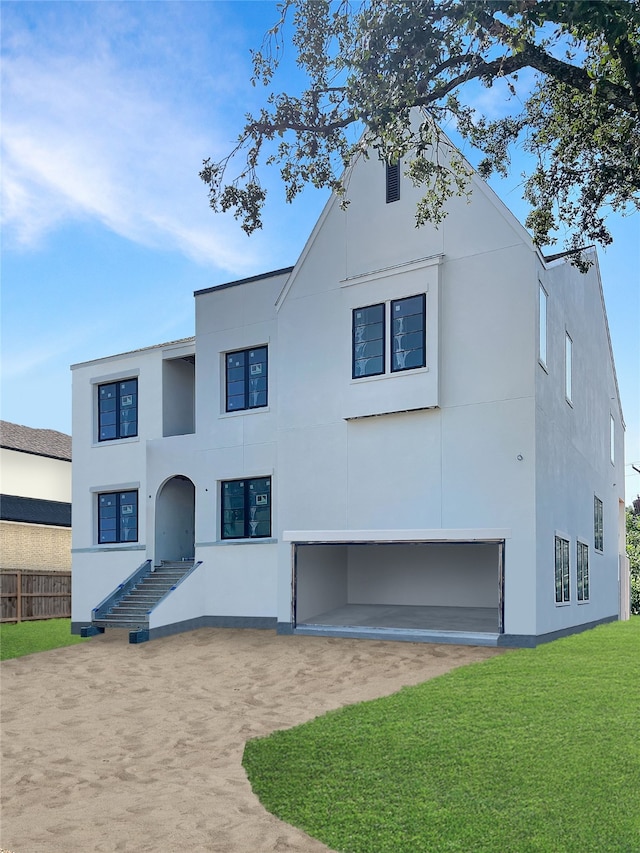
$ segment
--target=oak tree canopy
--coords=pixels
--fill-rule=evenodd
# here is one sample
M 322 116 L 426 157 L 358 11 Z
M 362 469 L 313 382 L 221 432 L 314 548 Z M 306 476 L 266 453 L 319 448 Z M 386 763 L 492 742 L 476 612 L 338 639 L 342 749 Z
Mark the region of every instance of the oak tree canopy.
M 249 116 L 233 150 L 219 162 L 205 160 L 200 176 L 207 185 L 212 209 L 233 212 L 248 235 L 260 227 L 266 192 L 259 175 L 261 165 L 278 166 L 289 202 L 308 184 L 333 189 L 348 205 L 348 190 L 343 181 L 346 166 L 356 157 L 376 154 L 389 163 L 402 158 L 405 174 L 424 191 L 416 211 L 416 225 L 442 222 L 448 197 L 467 191 L 469 165 L 449 144 L 441 129 L 453 127 L 482 154 L 476 169 L 482 177 L 509 173 L 511 153 L 518 147 L 528 153 L 531 166 L 521 185 L 530 210 L 526 223 L 538 246 L 553 245 L 561 234 L 568 250 L 596 241 L 605 245 L 613 241 L 605 223 L 608 211 L 629 212 L 640 209 L 640 0 L 571 0 L 567 2 L 520 0 L 368 0 L 356 3 L 319 0 L 286 0 L 278 5 L 279 18 L 253 55 L 253 85 L 264 85 L 270 92 L 258 114 Z M 505 84 L 508 112 L 503 118 L 489 120 L 472 108 L 479 83 L 490 88 L 500 80 Z M 306 85 L 301 93 L 272 90 L 284 55 L 293 48 Z

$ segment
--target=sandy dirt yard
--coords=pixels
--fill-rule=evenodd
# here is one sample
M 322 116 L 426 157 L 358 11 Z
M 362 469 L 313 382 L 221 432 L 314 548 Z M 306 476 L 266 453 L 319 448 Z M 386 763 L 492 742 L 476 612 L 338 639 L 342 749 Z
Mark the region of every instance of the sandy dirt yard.
M 252 793 L 241 762 L 245 740 L 308 720 L 342 705 L 382 696 L 461 666 L 499 654 L 499 649 L 277 635 L 271 631 L 203 629 L 138 645 L 129 645 L 127 632 L 114 630 L 80 645 L 6 661 L 0 665 L 2 745 L 1 846 L 16 853 L 91 853 L 95 851 L 146 853 L 213 851 L 217 853 L 318 853 L 328 848 L 266 812 Z

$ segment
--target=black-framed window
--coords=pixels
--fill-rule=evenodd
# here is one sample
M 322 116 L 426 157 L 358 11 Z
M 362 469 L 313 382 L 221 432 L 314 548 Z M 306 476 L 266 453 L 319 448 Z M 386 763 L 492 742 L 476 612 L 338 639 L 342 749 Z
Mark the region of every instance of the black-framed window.
M 588 547 L 585 543 L 578 541 L 577 544 L 577 601 L 589 601 L 589 564 Z
M 555 536 L 555 600 L 557 604 L 562 604 L 570 601 L 570 573 L 569 550 L 569 541 L 559 536 Z
M 603 551 L 603 502 L 596 496 L 594 496 L 594 549 L 601 552 Z
M 254 348 L 227 353 L 225 358 L 226 372 L 226 412 L 232 412 L 268 406 L 268 355 L 266 346 Z
M 137 436 L 138 432 L 138 380 L 134 378 L 98 385 L 98 441 L 104 441 Z
M 390 301 L 390 348 L 391 372 L 398 372 L 426 366 L 426 294 L 419 294 Z M 356 379 L 364 377 L 380 375 L 386 373 L 386 302 L 354 309 L 352 315 L 352 378 Z
M 383 374 L 385 370 L 385 303 L 370 306 L 353 310 L 352 341 L 352 377 L 356 378 Z
M 391 301 L 391 341 L 392 345 L 391 362 L 391 372 L 395 372 L 426 366 L 426 298 L 424 293 L 416 296 Z
M 398 160 L 394 163 L 386 163 L 386 204 L 400 200 L 400 164 Z
M 109 493 L 99 493 L 98 498 L 98 540 L 99 544 L 108 543 L 134 542 L 138 541 L 138 491 L 132 490 Z
M 265 538 L 271 536 L 271 477 L 256 478 L 227 481 L 221 482 L 221 539 Z

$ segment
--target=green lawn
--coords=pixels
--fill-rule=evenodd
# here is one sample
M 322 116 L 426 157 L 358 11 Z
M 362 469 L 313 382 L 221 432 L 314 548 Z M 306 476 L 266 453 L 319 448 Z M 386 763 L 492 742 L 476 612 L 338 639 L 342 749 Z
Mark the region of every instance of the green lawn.
M 292 729 L 247 743 L 243 762 L 254 790 L 267 809 L 339 851 L 354 853 L 482 853 L 638 853 L 640 849 L 640 616 L 626 623 L 613 623 L 530 650 L 519 650 L 459 670 L 383 699 L 347 707 Z
M 52 619 L 45 620 L 22 622 L 17 624 L 9 623 L 0 623 L 0 660 L 19 657 L 41 651 L 72 645 L 84 641 L 80 636 L 71 634 L 71 623 L 69 619 Z

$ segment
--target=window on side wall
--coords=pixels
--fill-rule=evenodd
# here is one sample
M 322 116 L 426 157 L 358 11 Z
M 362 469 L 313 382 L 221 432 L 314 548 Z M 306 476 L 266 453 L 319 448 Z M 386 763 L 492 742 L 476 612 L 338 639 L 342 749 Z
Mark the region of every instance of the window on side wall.
M 271 537 L 271 477 L 227 481 L 221 482 L 221 539 L 246 539 Z
M 577 600 L 580 602 L 585 602 L 589 600 L 589 568 L 588 547 L 585 543 L 578 541 L 577 544 Z
M 539 286 L 539 359 L 542 365 L 546 367 L 547 361 L 547 294 L 541 284 Z
M 138 380 L 134 378 L 98 385 L 98 441 L 106 441 L 138 436 Z
M 570 575 L 569 552 L 569 541 L 559 536 L 555 536 L 555 600 L 556 604 L 563 604 L 570 601 Z
M 232 412 L 265 407 L 268 403 L 268 358 L 266 345 L 254 348 L 227 353 L 225 357 L 226 391 L 226 412 Z
M 98 544 L 133 542 L 138 541 L 138 491 L 126 491 L 124 492 L 102 493 L 98 494 Z
M 615 421 L 613 415 L 610 415 L 610 458 L 611 464 L 615 464 Z
M 603 502 L 596 496 L 594 496 L 594 549 L 601 552 L 603 551 Z
M 572 340 L 568 333 L 566 333 L 565 338 L 565 395 L 568 402 L 572 404 Z

